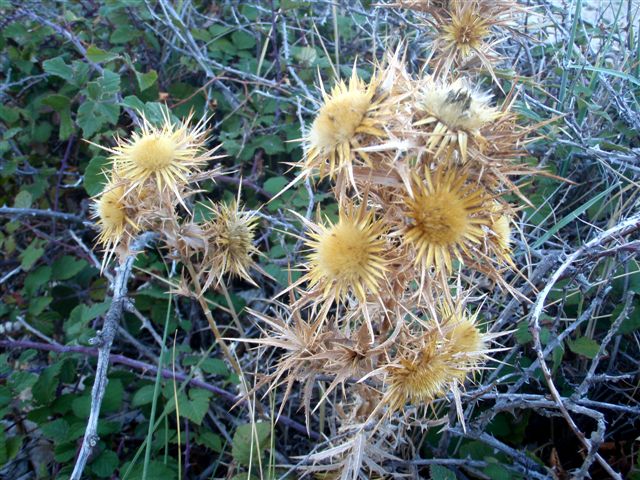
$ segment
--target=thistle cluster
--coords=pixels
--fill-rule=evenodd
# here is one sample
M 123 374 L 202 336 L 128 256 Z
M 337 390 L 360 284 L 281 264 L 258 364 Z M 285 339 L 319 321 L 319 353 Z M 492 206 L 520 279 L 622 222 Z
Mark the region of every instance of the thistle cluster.
M 155 232 L 173 256 L 196 273 L 199 290 L 205 290 L 213 284 L 218 285 L 224 275 L 237 276 L 252 282 L 249 271 L 254 265 L 253 257 L 257 251 L 253 245 L 253 237 L 257 219 L 252 214 L 242 211 L 239 197 L 229 204 L 215 203 L 204 205 L 205 221 L 195 221 L 192 197 L 199 192 L 198 184 L 206 180 L 213 180 L 221 173 L 219 168 L 207 168 L 209 163 L 222 157 L 216 154 L 218 147 L 207 149 L 208 135 L 204 119 L 191 126 L 192 115 L 180 122 L 173 121 L 168 111 L 163 109 L 163 120 L 160 126 L 154 125 L 141 114 L 142 121 L 139 131 L 133 132 L 129 138 L 116 138 L 116 145 L 112 147 L 99 146 L 110 154 L 110 168 L 104 172 L 109 181 L 93 203 L 94 217 L 99 230 L 98 243 L 105 251 L 103 266 L 116 254 L 121 260 L 132 254 L 131 243 L 141 232 Z
M 303 141 L 305 152 L 298 177 L 329 183 L 338 204 L 338 218 L 333 220 L 319 210 L 314 219 L 299 217 L 306 228 L 307 255 L 300 267 L 304 274 L 286 290 L 290 302 L 279 304 L 272 316 L 254 312 L 270 333 L 258 343 L 284 349 L 274 372 L 263 381 L 271 389 L 285 385 L 285 401 L 298 381 L 303 384 L 302 397 L 308 423 L 313 412 L 329 399 L 337 418 L 349 419 L 337 426 L 345 441 L 313 459 L 324 462 L 337 458 L 343 472 L 362 451 L 362 434 L 368 444 L 400 445 L 397 434 L 391 443 L 388 428 L 404 428 L 414 417 L 437 419 L 441 405 L 454 401 L 463 426 L 461 396 L 466 384 L 478 378 L 495 351 L 501 350 L 495 340 L 506 332 L 492 332 L 490 319 L 484 318 L 479 299 L 500 287 L 507 295 L 513 293 L 508 279 L 518 274 L 511 256 L 512 222 L 519 203 L 527 202 L 514 182 L 536 172 L 519 161 L 530 128 L 519 126 L 513 109 L 514 95 L 508 94 L 499 105 L 478 86 L 479 79 L 468 72 L 436 67 L 432 73 L 409 74 L 399 49 L 377 64 L 370 80 L 365 82 L 354 69 L 349 82 L 339 81 L 329 94 L 321 84 L 322 104 Z M 449 19 L 469 8 L 485 8 L 488 1 L 452 2 L 428 2 L 428 12 L 454 7 Z M 434 54 L 446 56 L 454 66 L 458 62 L 443 43 L 433 42 Z M 363 461 L 370 474 L 375 473 L 375 457 Z M 318 379 L 329 381 L 318 393 L 313 391 Z M 379 448 L 376 459 L 384 460 Z M 507 199 L 520 199 L 512 205 Z

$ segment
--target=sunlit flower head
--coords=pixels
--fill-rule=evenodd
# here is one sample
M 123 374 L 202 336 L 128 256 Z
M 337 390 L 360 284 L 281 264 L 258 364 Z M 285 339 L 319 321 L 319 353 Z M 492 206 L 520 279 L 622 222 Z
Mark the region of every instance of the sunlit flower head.
M 490 353 L 500 350 L 489 348 L 494 339 L 506 333 L 484 333 L 477 324 L 477 315 L 469 315 L 462 305 L 450 305 L 442 302 L 437 309 L 438 318 L 423 336 L 410 342 L 399 354 L 400 358 L 386 368 L 388 388 L 384 398 L 392 410 L 400 409 L 406 404 L 425 405 L 452 392 L 456 392 L 464 383 L 468 377 L 478 371 L 486 361 L 491 359 Z
M 383 128 L 383 113 L 380 106 L 384 96 L 379 89 L 381 77 L 377 75 L 368 83 L 359 78 L 354 66 L 353 72 L 348 84 L 343 80 L 339 81 L 328 94 L 322 88 L 323 103 L 305 139 L 305 158 L 302 165 L 307 176 L 317 171 L 321 177 L 328 176 L 333 179 L 337 173 L 346 168 L 352 178 L 352 164 L 356 156 L 367 163 L 368 157 L 362 152 L 354 152 L 354 149 L 361 146 L 360 141 L 366 136 L 381 137 L 385 135 Z
M 473 91 L 463 80 L 458 80 L 450 84 L 433 82 L 430 78 L 426 78 L 419 93 L 418 102 L 418 109 L 423 118 L 415 123 L 415 127 L 423 127 L 422 133 L 426 136 L 426 148 L 437 157 L 443 155 L 449 157 L 453 151 L 458 151 L 463 161 L 466 160 L 469 140 L 478 143 L 482 143 L 481 129 L 485 127 L 500 116 L 500 112 L 489 104 L 490 96 Z
M 448 272 L 452 271 L 452 259 L 456 258 L 462 261 L 462 254 L 469 255 L 470 244 L 479 244 L 484 235 L 481 225 L 486 225 L 490 221 L 486 213 L 486 204 L 485 193 L 481 187 L 467 181 L 468 177 L 464 170 L 448 167 L 439 167 L 435 172 L 426 167 L 422 179 L 418 173 L 414 173 L 412 186 L 413 196 L 404 197 L 402 206 L 407 222 L 403 232 L 403 240 L 415 253 L 415 262 L 426 268 L 434 267 L 438 272 L 444 268 Z
M 378 292 L 386 270 L 384 228 L 383 224 L 375 218 L 372 212 L 366 212 L 363 207 L 343 207 L 340 212 L 339 221 L 335 224 L 315 224 L 307 222 L 311 231 L 307 243 L 311 250 L 306 267 L 308 271 L 304 278 L 308 283 L 310 289 L 318 288 L 322 300 L 331 301 L 343 301 L 350 291 L 361 301 L 365 300 L 367 292 L 374 294 Z
M 491 232 L 491 240 L 495 245 L 500 253 L 509 256 L 511 251 L 512 232 L 511 231 L 511 220 L 509 214 L 496 209 L 493 213 L 489 227 Z
M 390 406 L 391 410 L 399 410 L 409 403 L 416 405 L 425 405 L 446 394 L 449 384 L 457 378 L 457 373 L 454 367 L 448 363 L 449 358 L 442 354 L 440 347 L 441 340 L 435 331 L 428 333 L 418 340 L 418 351 L 409 351 L 395 362 L 386 368 L 388 387 L 385 397 L 385 402 Z
M 132 218 L 132 213 L 136 209 L 128 207 L 125 198 L 125 190 L 123 186 L 119 185 L 107 184 L 102 194 L 95 199 L 93 205 L 93 216 L 99 229 L 98 244 L 104 247 L 107 254 L 104 258 L 106 263 L 111 254 L 120 246 L 128 242 L 132 233 L 136 232 L 140 229 L 136 222 L 135 218 Z
M 483 54 L 482 50 L 485 48 L 485 43 L 490 35 L 491 19 L 482 17 L 479 12 L 478 6 L 478 2 L 471 0 L 467 0 L 463 2 L 454 2 L 454 9 L 451 13 L 450 21 L 441 27 L 441 35 L 444 45 L 444 50 L 450 55 L 457 55 L 463 59 L 469 57 L 472 53 Z
M 160 191 L 168 189 L 180 197 L 180 187 L 190 182 L 195 174 L 200 173 L 202 167 L 217 157 L 213 155 L 215 149 L 206 151 L 205 146 L 208 139 L 204 119 L 191 128 L 189 125 L 192 115 L 180 123 L 175 123 L 171 120 L 167 111 L 163 110 L 164 120 L 161 126 L 155 126 L 143 116 L 140 132 L 133 132 L 129 139 L 118 138 L 116 147 L 105 149 L 111 153 L 114 172 L 129 184 L 128 190 L 151 184 Z
M 238 200 L 234 200 L 228 204 L 222 203 L 215 203 L 206 207 L 213 213 L 213 218 L 203 228 L 204 234 L 209 243 L 204 264 L 209 273 L 205 286 L 220 282 L 223 276 L 228 275 L 240 277 L 252 283 L 254 283 L 248 271 L 255 266 L 253 255 L 260 253 L 253 243 L 258 219 L 253 212 L 242 211 Z

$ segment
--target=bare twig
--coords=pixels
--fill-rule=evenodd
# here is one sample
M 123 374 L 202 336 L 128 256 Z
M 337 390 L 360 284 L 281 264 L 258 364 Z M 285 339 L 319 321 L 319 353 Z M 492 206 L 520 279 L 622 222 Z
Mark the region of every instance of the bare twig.
M 91 453 L 98 440 L 97 429 L 99 415 L 102 402 L 106 389 L 108 381 L 107 377 L 111 347 L 121 318 L 123 314 L 127 291 L 127 281 L 130 275 L 135 257 L 135 253 L 128 256 L 121 265 L 116 268 L 116 274 L 112 285 L 113 293 L 111 305 L 104 318 L 102 330 L 98 332 L 97 336 L 92 342 L 98 346 L 98 359 L 94 384 L 92 389 L 90 412 L 81 448 L 71 475 L 71 480 L 80 480 L 84 469 Z M 143 248 L 149 240 L 149 234 L 144 234 L 132 244 L 132 251 L 135 252 Z
M 22 340 L 0 340 L 0 347 L 7 349 L 31 349 L 61 353 L 76 353 L 91 356 L 97 356 L 100 352 L 95 348 L 79 346 L 69 346 Z M 161 369 L 160 373 L 163 378 L 175 380 L 181 382 L 188 381 L 191 386 L 209 391 L 217 395 L 229 404 L 239 404 L 244 402 L 243 396 L 235 394 L 217 386 L 194 377 L 190 378 L 187 374 L 180 372 L 173 373 L 171 369 Z M 157 374 L 158 370 L 156 365 L 129 358 L 123 355 L 115 354 L 110 354 L 109 359 L 111 363 L 123 365 L 146 373 L 151 376 Z M 282 413 L 275 421 L 291 428 L 301 434 L 307 436 L 307 430 L 305 426 Z M 309 434 L 312 439 L 317 440 L 321 436 L 312 430 Z
M 55 211 L 30 208 L 17 208 L 4 206 L 0 208 L 0 215 L 4 215 L 14 217 L 30 216 L 35 217 L 47 217 L 61 220 L 71 222 L 79 223 L 85 226 L 92 227 L 94 226 L 94 224 L 76 215 Z
M 598 462 L 614 479 L 622 479 L 619 473 L 614 471 L 608 463 L 597 452 L 597 446 L 583 434 L 573 420 L 564 403 L 553 381 L 551 372 L 547 366 L 540 338 L 540 317 L 544 308 L 545 301 L 552 288 L 570 266 L 579 258 L 587 252 L 602 245 L 615 237 L 622 237 L 637 230 L 640 226 L 640 214 L 636 214 L 613 227 L 601 233 L 596 237 L 575 250 L 560 266 L 553 274 L 537 298 L 532 310 L 531 319 L 531 331 L 533 338 L 535 351 L 546 382 L 553 398 L 565 419 L 575 434 L 588 450 L 588 456 L 593 455 Z

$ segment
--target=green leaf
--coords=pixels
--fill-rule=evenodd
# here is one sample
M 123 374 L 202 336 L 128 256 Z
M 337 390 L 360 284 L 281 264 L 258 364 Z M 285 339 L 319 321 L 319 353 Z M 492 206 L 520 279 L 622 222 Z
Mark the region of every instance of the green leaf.
M 39 404 L 44 405 L 51 403 L 52 401 L 56 399 L 56 390 L 58 383 L 58 378 L 63 362 L 57 362 L 52 365 L 44 369 L 44 371 L 39 376 L 37 381 L 32 388 L 32 393 L 34 398 Z
M 59 94 L 52 94 L 43 99 L 42 103 L 49 106 L 58 112 L 65 110 L 69 108 L 71 104 L 69 97 Z
M 124 387 L 120 379 L 111 379 L 108 384 L 106 389 L 101 412 L 114 412 L 118 411 L 121 407 L 123 399 L 124 393 Z
M 52 302 L 53 298 L 49 296 L 44 297 L 36 297 L 30 299 L 29 304 L 28 312 L 32 317 L 36 317 L 42 313 L 48 305 Z
M 100 454 L 90 465 L 91 470 L 99 477 L 104 478 L 111 477 L 115 472 L 119 464 L 119 460 L 117 454 L 111 450 L 103 450 Z
M 158 76 L 157 72 L 155 70 L 151 70 L 145 73 L 135 72 L 138 84 L 140 91 L 144 91 L 154 85 L 157 80 Z
M 255 141 L 255 145 L 259 148 L 263 148 L 267 155 L 272 155 L 283 152 L 285 151 L 284 144 L 282 140 L 278 136 L 274 135 L 264 135 Z
M 443 466 L 439 465 L 431 465 L 430 468 L 431 480 L 456 480 L 456 476 L 454 472 Z
M 44 249 L 36 246 L 36 239 L 18 256 L 21 260 L 21 265 L 22 269 L 26 271 L 30 270 L 33 266 L 44 253 Z
M 131 404 L 133 407 L 137 407 L 151 403 L 153 399 L 154 391 L 154 385 L 145 385 L 136 391 L 132 399 Z
M 209 408 L 210 399 L 212 395 L 211 392 L 199 389 L 191 389 L 189 392 L 189 399 L 183 393 L 178 396 L 179 403 L 180 415 L 188 419 L 194 423 L 200 425 Z
M 108 52 L 97 47 L 92 45 L 87 48 L 86 55 L 89 60 L 95 63 L 101 63 L 110 61 L 120 57 L 119 55 L 114 53 Z
M 240 49 L 250 49 L 254 48 L 256 44 L 256 40 L 253 36 L 246 32 L 239 31 L 235 31 L 231 36 L 231 40 L 236 47 Z
M 258 458 L 269 445 L 269 441 L 271 432 L 271 425 L 265 422 L 258 422 L 253 424 L 245 424 L 238 426 L 233 438 L 232 455 L 235 460 L 241 465 L 248 466 L 251 459 L 253 464 L 257 464 Z
M 199 433 L 196 438 L 197 443 L 206 447 L 214 452 L 221 453 L 223 448 L 223 444 L 221 436 L 210 431 L 206 430 Z
M 47 60 L 43 62 L 43 68 L 45 72 L 54 75 L 58 76 L 68 81 L 72 81 L 74 72 L 71 66 L 67 65 L 62 58 L 62 56 L 59 56 L 52 59 Z
M 483 471 L 490 479 L 495 480 L 511 480 L 514 478 L 511 474 L 509 470 L 508 470 L 503 466 L 497 463 L 493 463 L 485 467 Z
M 83 185 L 88 194 L 92 196 L 99 194 L 103 190 L 104 186 L 108 181 L 108 176 L 107 172 L 111 169 L 111 162 L 106 157 L 100 156 L 95 156 L 89 163 L 85 170 L 83 181 Z
M 598 343 L 592 339 L 587 337 L 580 337 L 575 340 L 569 341 L 568 344 L 571 351 L 579 355 L 581 355 L 591 359 L 595 358 L 600 348 Z
M 64 255 L 53 262 L 52 267 L 53 275 L 53 279 L 58 280 L 66 280 L 73 277 L 87 266 L 89 265 L 85 260 L 76 258 L 70 255 Z
M 91 137 L 101 129 L 105 125 L 110 123 L 115 124 L 118 120 L 120 109 L 119 105 L 93 101 L 94 100 L 86 100 L 78 109 L 76 120 L 78 124 L 82 129 L 85 137 Z
M 14 208 L 30 208 L 32 204 L 32 195 L 27 191 L 21 190 L 16 196 L 14 200 Z
M 515 334 L 516 341 L 520 344 L 525 344 L 531 342 L 533 339 L 533 337 L 529 330 L 528 322 L 523 321 L 518 323 L 517 328 Z
M 282 176 L 275 176 L 277 177 L 272 177 L 265 181 L 263 185 L 264 190 L 269 193 L 274 195 L 278 193 L 289 183 L 288 179 Z
M 24 281 L 24 290 L 27 295 L 33 295 L 37 290 L 40 287 L 49 281 L 51 277 L 52 270 L 50 266 L 41 266 L 29 273 L 26 277 Z
M 45 437 L 56 442 L 56 444 L 62 443 L 66 439 L 69 434 L 69 423 L 61 418 L 59 418 L 52 421 L 46 423 L 40 426 L 41 431 Z

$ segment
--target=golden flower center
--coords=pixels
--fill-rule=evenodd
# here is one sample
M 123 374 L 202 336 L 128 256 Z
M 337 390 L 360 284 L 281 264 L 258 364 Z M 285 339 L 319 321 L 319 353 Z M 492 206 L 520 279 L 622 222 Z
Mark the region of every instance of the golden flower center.
M 333 148 L 352 139 L 361 123 L 370 105 L 370 97 L 366 92 L 348 91 L 337 95 L 330 99 L 321 109 L 313 124 L 311 132 L 311 142 L 319 148 Z
M 419 241 L 440 246 L 450 245 L 460 241 L 468 225 L 468 215 L 462 200 L 451 192 L 445 191 L 416 197 L 412 202 L 409 216 L 413 223 L 410 231 L 419 233 Z
M 100 218 L 106 227 L 110 227 L 115 228 L 121 226 L 125 223 L 126 215 L 124 206 L 120 200 L 124 192 L 123 188 L 119 187 L 105 192 L 101 197 L 98 203 L 98 213 Z
M 141 138 L 133 147 L 131 151 L 131 159 L 136 166 L 154 172 L 164 169 L 170 165 L 174 161 L 176 148 L 175 143 L 169 138 L 163 136 L 149 135 Z
M 368 235 L 355 225 L 349 224 L 338 224 L 326 233 L 320 241 L 317 248 L 318 264 L 327 277 L 355 279 L 363 275 L 366 271 L 371 259 L 371 254 L 369 247 L 371 240 Z

